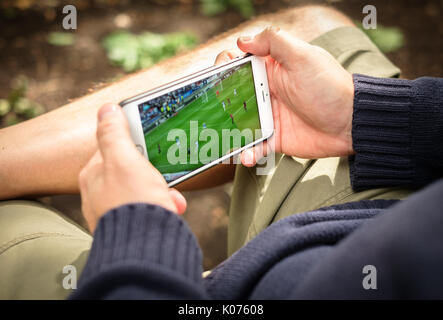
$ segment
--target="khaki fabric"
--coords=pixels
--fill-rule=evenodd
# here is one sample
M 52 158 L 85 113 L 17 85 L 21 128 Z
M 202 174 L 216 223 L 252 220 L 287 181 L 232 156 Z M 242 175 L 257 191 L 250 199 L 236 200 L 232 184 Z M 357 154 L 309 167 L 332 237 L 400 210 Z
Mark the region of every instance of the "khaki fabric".
M 398 77 L 400 74 L 400 69 L 393 64 L 360 29 L 353 27 L 341 27 L 328 32 L 313 40 L 311 44 L 322 47 L 335 57 L 338 62 L 340 62 L 345 69 L 352 73 L 358 73 L 376 77 L 385 77 L 383 78 Z
M 93 238 L 80 227 L 55 210 L 35 202 L 27 201 L 6 201 L 0 203 L 0 299 L 64 299 L 71 291 L 63 288 L 63 279 L 68 275 L 72 275 L 72 268 L 63 270 L 64 266 L 74 266 L 77 271 L 77 279 L 85 264 Z
M 266 175 L 257 175 L 257 167 L 249 168 L 237 165 L 229 213 L 228 244 L 228 255 L 232 254 L 272 223 L 292 214 L 304 212 L 331 205 L 367 199 L 402 199 L 412 192 L 403 188 L 392 188 L 376 189 L 360 192 L 354 192 L 351 187 L 349 173 L 348 158 L 330 158 L 314 160 L 309 160 L 275 154 L 275 168 Z M 382 77 L 398 77 L 401 71 L 385 57 L 362 31 L 354 27 L 341 27 L 326 33 L 310 42 L 325 49 L 330 53 L 350 72 Z

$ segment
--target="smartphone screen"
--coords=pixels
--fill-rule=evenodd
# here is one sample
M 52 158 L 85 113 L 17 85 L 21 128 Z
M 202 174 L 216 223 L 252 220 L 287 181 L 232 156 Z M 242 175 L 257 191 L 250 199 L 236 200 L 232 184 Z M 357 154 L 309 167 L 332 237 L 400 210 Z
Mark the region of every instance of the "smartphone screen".
M 168 183 L 177 179 L 233 151 L 261 138 L 261 128 L 251 62 L 249 61 L 243 64 L 236 66 L 174 90 L 138 105 L 148 157 L 151 163 L 161 172 Z

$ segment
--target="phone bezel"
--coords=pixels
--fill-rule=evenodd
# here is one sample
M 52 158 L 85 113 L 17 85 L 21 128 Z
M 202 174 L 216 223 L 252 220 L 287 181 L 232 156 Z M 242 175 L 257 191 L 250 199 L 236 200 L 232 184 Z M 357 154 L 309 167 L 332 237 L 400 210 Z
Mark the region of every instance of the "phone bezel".
M 262 131 L 262 137 L 207 164 L 167 184 L 171 187 L 178 184 L 238 154 L 242 151 L 270 138 L 274 132 L 274 127 L 267 75 L 265 62 L 264 58 L 259 57 L 247 54 L 249 55 L 232 60 L 225 64 L 214 66 L 197 72 L 143 93 L 125 100 L 120 103 L 128 119 L 132 138 L 137 147 L 144 156 L 149 159 L 138 109 L 138 105 L 143 102 L 157 97 L 179 88 L 193 82 L 198 81 L 219 72 L 250 61 L 251 63 L 256 95 L 258 108 L 259 118 Z

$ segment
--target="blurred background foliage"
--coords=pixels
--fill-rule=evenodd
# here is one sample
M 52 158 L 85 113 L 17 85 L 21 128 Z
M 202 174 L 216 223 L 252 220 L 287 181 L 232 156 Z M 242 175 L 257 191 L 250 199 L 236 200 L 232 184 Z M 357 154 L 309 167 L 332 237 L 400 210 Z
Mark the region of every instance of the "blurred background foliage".
M 179 32 L 163 34 L 158 34 L 150 32 L 144 32 L 138 35 L 125 31 L 116 31 L 106 36 L 103 41 L 103 45 L 107 52 L 107 56 L 109 60 L 122 68 L 125 72 L 130 72 L 149 67 L 162 60 L 171 57 L 184 50 L 194 47 L 197 42 L 195 35 L 188 33 Z
M 134 5 L 173 7 L 189 7 L 202 16 L 214 19 L 227 14 L 234 14 L 240 17 L 240 21 L 252 17 L 257 11 L 256 6 L 266 6 L 269 1 L 261 0 L 71 0 L 2 0 L 0 4 L 0 17 L 6 21 L 14 21 L 24 15 L 29 14 L 42 16 L 45 21 L 52 23 L 62 20 L 60 12 L 62 7 L 67 4 L 75 4 L 79 14 L 84 11 L 91 10 L 114 8 L 119 11 L 129 8 Z M 115 16 L 113 29 L 102 35 L 96 40 L 105 52 L 110 64 L 117 66 L 124 72 L 130 72 L 149 67 L 161 60 L 175 55 L 179 52 L 193 48 L 201 40 L 198 34 L 192 31 L 156 32 L 139 28 L 135 31 L 130 30 L 134 23 L 129 14 L 119 12 Z M 374 30 L 364 30 L 383 52 L 394 52 L 402 47 L 405 42 L 405 37 L 401 28 L 380 26 Z M 0 126 L 14 124 L 31 116 L 39 114 L 39 112 L 27 112 L 26 117 L 15 111 L 17 102 L 1 96 Z M 48 44 L 57 47 L 76 47 L 77 32 L 60 30 L 59 27 L 55 30 L 48 30 L 45 37 Z M 36 108 L 40 110 L 41 104 L 30 104 L 31 99 L 24 100 L 17 105 L 21 106 L 26 101 L 30 108 Z M 18 89 L 11 85 L 7 96 L 15 95 Z M 330 0 L 325 3 L 344 2 L 340 0 Z M 24 99 L 27 92 L 24 88 L 22 94 Z M 118 74 L 107 79 L 119 78 Z M 26 76 L 19 75 L 22 82 Z M 284 0 L 283 4 L 291 2 L 289 0 Z M 362 26 L 356 19 L 357 25 Z
M 49 44 L 56 46 L 66 46 L 73 45 L 75 41 L 75 37 L 73 33 L 63 32 L 51 32 L 48 34 L 48 38 L 47 40 Z
M 104 35 L 100 43 L 106 51 L 106 55 L 110 62 L 126 72 L 130 72 L 149 67 L 162 60 L 194 47 L 198 42 L 197 36 L 191 32 L 181 32 L 157 33 L 145 31 L 136 34 L 125 29 L 131 25 L 130 18 L 126 15 L 116 15 L 116 30 Z M 229 10 L 235 11 L 244 18 L 250 18 L 255 12 L 252 0 L 155 0 L 151 1 L 135 0 L 79 0 L 75 1 L 55 0 L 5 0 L 0 2 L 0 18 L 12 21 L 25 11 L 43 15 L 46 21 L 54 21 L 58 16 L 57 12 L 65 5 L 74 4 L 79 11 L 90 8 L 115 7 L 127 6 L 133 3 L 140 3 L 163 5 L 181 5 L 185 4 L 197 6 L 200 14 L 210 17 L 221 14 Z M 45 109 L 41 104 L 25 97 L 28 83 L 26 76 L 21 75 L 14 79 L 7 98 L 0 99 L 0 127 L 12 125 L 43 113 Z M 49 45 L 62 47 L 75 46 L 75 32 L 69 31 L 49 31 L 46 38 Z
M 26 10 L 30 9 L 50 12 L 51 8 L 55 8 L 67 4 L 73 4 L 83 9 L 90 6 L 115 6 L 138 1 L 147 2 L 147 3 L 151 2 L 162 5 L 171 5 L 196 3 L 199 7 L 201 13 L 210 16 L 216 15 L 224 12 L 229 9 L 237 10 L 243 17 L 250 18 L 255 13 L 253 0 L 154 0 L 150 1 L 144 0 L 76 0 L 70 1 L 62 0 L 3 0 L 0 6 L 2 8 L 4 16 L 8 17 L 12 17 L 16 14 L 16 10 Z
M 44 107 L 39 103 L 30 99 L 26 98 L 26 92 L 28 83 L 28 79 L 24 76 L 20 76 L 15 78 L 11 85 L 11 89 L 9 95 L 6 99 L 0 99 L 0 116 L 3 120 L 6 126 L 13 125 L 22 121 L 30 119 L 39 115 L 45 112 Z
M 251 0 L 200 0 L 200 9 L 203 14 L 210 16 L 216 15 L 224 12 L 230 8 L 237 10 L 241 15 L 247 18 L 251 17 L 255 13 L 254 6 Z
M 376 29 L 364 29 L 359 21 L 355 21 L 356 25 L 375 43 L 382 52 L 387 53 L 394 52 L 398 50 L 405 45 L 405 38 L 404 34 L 400 28 L 396 27 L 386 27 L 380 24 L 378 24 Z

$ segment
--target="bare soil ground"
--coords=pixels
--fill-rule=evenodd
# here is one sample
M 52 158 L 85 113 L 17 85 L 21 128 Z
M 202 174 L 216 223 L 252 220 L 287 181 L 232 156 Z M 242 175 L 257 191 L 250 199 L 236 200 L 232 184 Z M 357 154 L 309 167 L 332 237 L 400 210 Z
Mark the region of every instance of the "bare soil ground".
M 79 28 L 76 32 L 76 45 L 67 47 L 57 47 L 49 45 L 46 39 L 49 31 L 62 31 L 61 24 L 62 17 L 60 8 L 43 11 L 26 10 L 9 19 L 0 17 L 0 98 L 6 98 L 9 92 L 11 83 L 18 75 L 24 75 L 30 80 L 27 97 L 43 104 L 49 111 L 64 104 L 69 100 L 83 95 L 101 83 L 115 79 L 125 74 L 117 67 L 110 65 L 100 44 L 101 39 L 108 33 L 116 29 L 115 20 L 116 15 L 124 13 L 131 18 L 131 31 L 135 32 L 147 30 L 154 32 L 190 31 L 197 35 L 201 44 L 212 37 L 233 27 L 245 20 L 241 15 L 231 10 L 214 17 L 207 17 L 201 14 L 192 0 L 173 1 L 175 5 L 159 5 L 152 1 L 141 1 L 129 4 L 125 1 L 114 6 L 86 5 L 78 7 Z M 421 76 L 443 76 L 443 0 L 374 0 L 369 3 L 376 6 L 378 14 L 378 24 L 400 27 L 406 38 L 406 46 L 387 56 L 402 69 L 404 78 L 413 78 Z M 197 236 L 201 245 L 205 256 L 204 265 L 206 269 L 212 268 L 226 257 L 227 217 L 229 202 L 229 185 L 211 190 L 186 193 L 189 205 L 185 218 Z M 255 1 L 257 14 L 269 13 L 292 6 L 309 3 L 326 4 L 336 7 L 360 22 L 363 16 L 361 8 L 369 2 L 354 0 L 305 1 L 291 0 Z M 62 196 L 44 200 L 64 210 L 69 209 L 79 220 L 78 196 Z

